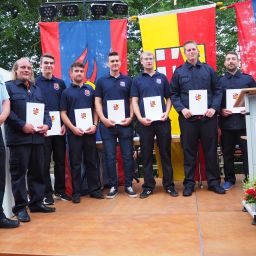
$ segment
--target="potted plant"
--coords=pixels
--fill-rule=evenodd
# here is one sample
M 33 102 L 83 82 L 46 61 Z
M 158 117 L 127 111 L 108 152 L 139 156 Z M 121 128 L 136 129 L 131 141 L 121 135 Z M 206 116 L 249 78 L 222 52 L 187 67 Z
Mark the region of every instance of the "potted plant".
M 250 204 L 252 212 L 256 212 L 256 179 L 250 180 L 249 178 L 249 180 L 243 183 L 244 195 L 244 199 L 246 204 Z

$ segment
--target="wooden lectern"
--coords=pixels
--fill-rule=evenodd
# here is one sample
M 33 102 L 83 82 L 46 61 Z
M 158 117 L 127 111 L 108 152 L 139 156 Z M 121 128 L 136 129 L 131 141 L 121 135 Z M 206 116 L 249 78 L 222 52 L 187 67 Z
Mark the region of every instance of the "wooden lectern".
M 252 179 L 256 179 L 256 88 L 245 88 L 247 89 L 242 89 L 236 102 L 234 106 L 235 107 L 240 107 L 245 106 L 246 112 L 246 122 L 247 144 L 248 157 L 249 173 L 249 178 Z M 253 219 L 252 225 L 256 225 L 256 214 L 249 204 L 246 204 L 244 200 L 243 203 L 242 201 L 244 207 L 243 211 L 247 211 L 252 215 Z

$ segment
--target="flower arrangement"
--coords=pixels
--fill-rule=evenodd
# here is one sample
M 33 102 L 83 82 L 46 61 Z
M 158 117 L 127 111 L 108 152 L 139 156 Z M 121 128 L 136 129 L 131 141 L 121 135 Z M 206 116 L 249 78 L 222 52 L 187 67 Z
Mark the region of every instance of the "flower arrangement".
M 244 199 L 246 203 L 251 204 L 256 204 L 256 179 L 252 180 L 249 180 L 244 183 L 243 186 L 244 191 L 245 195 Z

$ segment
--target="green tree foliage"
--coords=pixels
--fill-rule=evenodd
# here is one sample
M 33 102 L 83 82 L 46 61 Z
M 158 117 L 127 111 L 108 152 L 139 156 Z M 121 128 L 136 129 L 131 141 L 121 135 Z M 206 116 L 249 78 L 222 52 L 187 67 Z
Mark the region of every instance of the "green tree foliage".
M 216 38 L 217 44 L 217 51 L 216 55 L 217 59 L 217 72 L 219 75 L 224 72 L 223 71 L 223 66 L 225 53 L 231 50 L 236 51 L 238 51 L 238 44 L 237 31 L 236 20 L 235 9 L 231 8 L 224 11 L 217 10 L 216 14 L 216 24 L 217 40 Z M 226 6 L 236 2 L 242 2 L 240 1 L 229 1 L 225 1 Z
M 40 35 L 38 25 L 40 18 L 38 10 L 40 5 L 47 1 L 37 0 L 0 0 L 0 7 L 0 67 L 7 69 L 11 69 L 13 62 L 17 59 L 23 56 L 29 57 L 34 63 L 37 68 L 39 65 L 39 58 L 41 54 L 41 50 Z M 217 10 L 217 61 L 218 73 L 222 72 L 224 53 L 230 50 L 237 49 L 237 29 L 235 23 L 235 14 L 233 9 L 228 9 L 224 11 Z M 174 0 L 125 0 L 129 7 L 129 16 L 152 13 L 177 9 L 207 4 L 210 2 L 216 2 L 218 1 L 184 0 L 177 0 L 177 4 L 174 6 Z M 140 70 L 139 55 L 142 49 L 141 37 L 138 22 L 129 22 L 128 29 L 128 49 L 129 71 L 130 75 L 136 75 Z M 80 9 L 87 12 L 80 11 L 80 17 L 64 18 L 58 15 L 54 21 L 62 21 L 92 19 L 97 17 L 92 17 L 88 9 L 84 9 L 80 3 Z M 103 19 L 121 18 L 110 14 L 109 12 Z M 224 3 L 227 5 L 240 1 L 228 0 Z
M 18 1 L 12 0 L 1 0 L 0 7 L 0 43 L 1 47 L 0 54 L 0 66 L 6 69 L 10 69 L 14 61 L 19 58 L 23 56 L 27 56 L 34 59 L 37 62 L 40 50 L 40 42 L 38 26 L 37 24 L 39 20 L 38 7 L 42 2 L 38 0 L 22 0 Z

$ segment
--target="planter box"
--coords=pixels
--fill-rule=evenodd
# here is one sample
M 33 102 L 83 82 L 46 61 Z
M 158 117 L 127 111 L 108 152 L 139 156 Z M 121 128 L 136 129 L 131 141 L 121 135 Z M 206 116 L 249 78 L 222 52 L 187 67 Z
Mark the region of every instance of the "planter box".
M 256 207 L 255 203 L 254 205 L 246 203 L 247 202 L 243 200 L 242 202 L 243 206 L 243 210 L 244 212 L 248 212 L 253 218 L 252 225 L 256 225 Z

